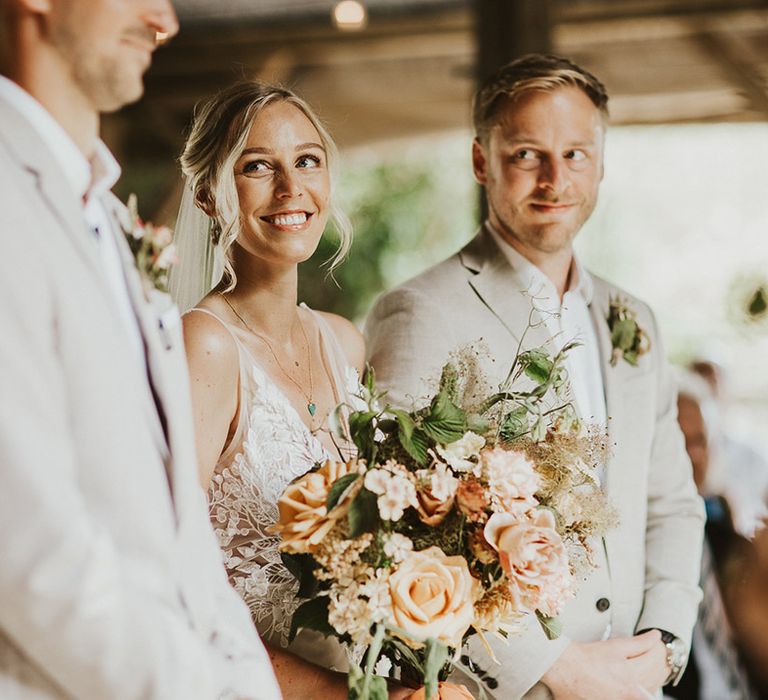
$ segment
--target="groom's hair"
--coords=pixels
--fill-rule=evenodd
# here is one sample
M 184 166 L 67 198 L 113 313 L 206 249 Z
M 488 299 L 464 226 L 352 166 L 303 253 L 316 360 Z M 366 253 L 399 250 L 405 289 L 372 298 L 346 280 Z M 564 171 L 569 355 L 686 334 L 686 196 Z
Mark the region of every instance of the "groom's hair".
M 608 97 L 605 87 L 594 75 L 568 59 L 552 55 L 528 54 L 502 66 L 481 85 L 475 96 L 473 104 L 473 119 L 476 138 L 482 143 L 486 143 L 490 130 L 497 122 L 501 107 L 514 101 L 522 95 L 532 91 L 551 91 L 558 88 L 572 86 L 581 89 L 598 109 L 606 121 L 608 116 Z

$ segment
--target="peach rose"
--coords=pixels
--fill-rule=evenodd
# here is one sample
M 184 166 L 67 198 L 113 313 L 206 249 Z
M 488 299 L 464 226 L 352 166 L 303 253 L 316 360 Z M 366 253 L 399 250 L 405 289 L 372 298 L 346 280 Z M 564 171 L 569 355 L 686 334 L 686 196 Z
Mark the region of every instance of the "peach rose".
M 445 518 L 452 508 L 454 498 L 450 496 L 449 500 L 443 501 L 433 497 L 431 491 L 427 489 L 419 489 L 417 492 L 417 510 L 419 518 L 423 523 L 431 527 L 437 526 Z
M 573 582 L 565 546 L 561 537 L 555 528 L 555 519 L 550 510 L 541 509 L 533 512 L 528 518 L 519 518 L 507 513 L 499 513 L 492 515 L 484 529 L 485 538 L 492 547 L 498 551 L 501 564 L 509 580 L 510 590 L 517 605 L 522 609 L 530 611 L 539 610 L 549 616 L 557 615 L 563 604 L 573 596 Z
M 476 478 L 460 479 L 456 493 L 456 501 L 458 509 L 462 513 L 472 522 L 483 522 L 487 517 L 486 510 L 490 505 L 486 488 Z
M 417 509 L 420 520 L 425 524 L 432 527 L 437 526 L 447 515 L 453 506 L 455 493 L 459 482 L 450 472 L 445 465 L 438 463 L 433 469 L 416 471 L 416 475 L 419 480 L 419 487 L 417 491 Z
M 347 498 L 328 513 L 326 506 L 329 491 L 334 482 L 343 476 L 356 470 L 357 466 L 355 462 L 342 463 L 328 460 L 319 470 L 305 474 L 289 485 L 278 501 L 279 521 L 268 531 L 281 534 L 280 550 L 292 553 L 305 553 L 317 546 L 338 520 L 346 516 L 352 499 Z
M 474 700 L 474 698 L 465 685 L 459 685 L 443 682 L 438 683 L 438 692 L 437 696 L 433 696 L 432 700 Z M 425 690 L 423 687 L 407 697 L 406 700 L 425 700 Z
M 431 637 L 453 647 L 459 647 L 465 632 L 472 623 L 474 616 L 474 602 L 481 584 L 469 573 L 466 560 L 460 556 L 447 556 L 437 547 L 431 547 L 425 550 L 413 553 L 390 575 L 389 584 L 393 607 L 393 618 L 396 625 L 421 643 Z

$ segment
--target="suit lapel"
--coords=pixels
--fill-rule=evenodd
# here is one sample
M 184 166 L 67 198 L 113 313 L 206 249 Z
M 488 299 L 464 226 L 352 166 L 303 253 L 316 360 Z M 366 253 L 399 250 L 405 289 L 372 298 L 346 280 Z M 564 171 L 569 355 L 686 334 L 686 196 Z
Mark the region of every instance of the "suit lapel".
M 608 443 L 610 447 L 605 473 L 605 490 L 609 501 L 621 513 L 626 513 L 631 506 L 633 494 L 626 484 L 626 475 L 621 472 L 634 462 L 626 451 L 632 449 L 632 437 L 633 423 L 631 410 L 631 399 L 626 396 L 626 383 L 638 370 L 622 360 L 615 366 L 611 365 L 612 346 L 610 330 L 607 322 L 610 299 L 610 288 L 601 280 L 593 278 L 595 283 L 593 299 L 590 305 L 590 312 L 598 340 L 606 404 Z M 611 568 L 611 562 L 620 562 L 626 545 L 621 525 L 617 528 L 609 530 L 604 537 L 606 553 L 614 590 L 622 590 L 622 567 Z
M 113 231 L 121 258 L 123 271 L 130 300 L 140 328 L 144 343 L 146 356 L 148 387 L 146 406 L 148 418 L 151 423 L 168 472 L 169 483 L 173 492 L 176 482 L 170 466 L 171 458 L 171 445 L 168 422 L 169 416 L 173 412 L 169 410 L 167 390 L 163 382 L 163 356 L 168 348 L 164 346 L 160 333 L 161 319 L 154 313 L 124 234 L 133 225 L 128 219 L 128 212 L 119 200 L 110 194 L 105 198 L 105 205 L 113 223 Z
M 45 143 L 19 112 L 3 100 L 0 100 L 0 124 L 4 124 L 0 137 L 4 139 L 10 151 L 15 154 L 17 160 L 25 170 L 35 177 L 42 198 L 53 216 L 60 224 L 60 228 L 71 240 L 73 246 L 102 286 L 106 284 L 96 243 L 84 220 L 82 208 L 68 183 L 66 175 L 51 156 Z
M 462 263 L 469 273 L 468 284 L 481 302 L 495 318 L 498 324 L 504 328 L 509 335 L 511 346 L 524 351 L 550 343 L 551 339 L 540 313 L 536 310 L 520 275 L 510 264 L 506 256 L 498 247 L 488 231 L 483 226 L 475 237 L 459 254 Z

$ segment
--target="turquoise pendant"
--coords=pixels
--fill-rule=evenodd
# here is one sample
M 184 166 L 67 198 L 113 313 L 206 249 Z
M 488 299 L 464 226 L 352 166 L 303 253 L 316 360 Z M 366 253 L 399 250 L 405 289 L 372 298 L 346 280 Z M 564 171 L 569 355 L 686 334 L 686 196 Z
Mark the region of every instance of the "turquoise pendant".
M 316 404 L 312 402 L 309 402 L 307 406 L 308 411 L 311 416 L 314 416 L 316 412 Z

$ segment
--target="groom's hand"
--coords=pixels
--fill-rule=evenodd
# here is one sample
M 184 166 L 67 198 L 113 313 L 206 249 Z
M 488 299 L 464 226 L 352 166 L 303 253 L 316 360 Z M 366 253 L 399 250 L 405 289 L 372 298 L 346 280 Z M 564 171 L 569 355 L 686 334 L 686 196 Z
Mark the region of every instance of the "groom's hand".
M 660 634 L 656 629 L 637 636 L 587 643 L 572 642 L 561 656 L 543 677 L 542 681 L 550 690 L 556 700 L 648 700 L 660 688 L 667 676 L 666 655 Z
M 643 687 L 650 691 L 651 693 L 655 693 L 662 688 L 669 675 L 671 670 L 667 663 L 667 652 L 664 644 L 659 636 L 658 642 L 654 644 L 647 651 L 629 660 L 633 663 L 636 672 L 641 680 Z M 645 633 L 639 636 L 644 636 L 649 633 Z

